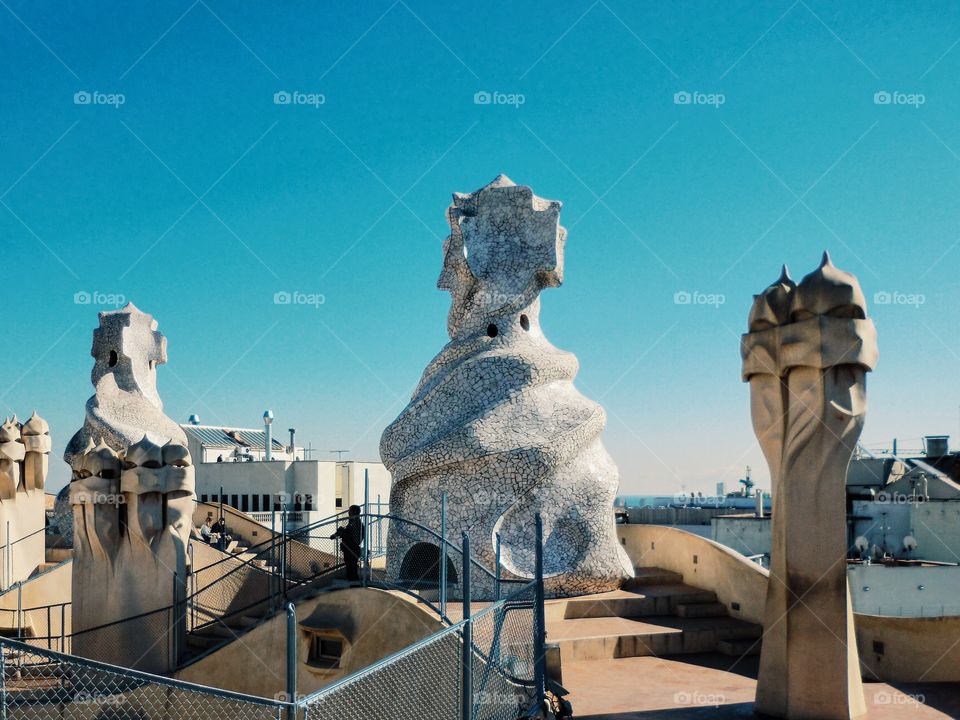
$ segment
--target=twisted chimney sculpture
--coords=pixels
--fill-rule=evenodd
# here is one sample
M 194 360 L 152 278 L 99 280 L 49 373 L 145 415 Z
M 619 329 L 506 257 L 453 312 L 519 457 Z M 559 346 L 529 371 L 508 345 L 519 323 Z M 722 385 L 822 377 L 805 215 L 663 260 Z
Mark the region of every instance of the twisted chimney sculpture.
M 846 572 L 847 536 L 845 479 L 847 467 L 863 426 L 866 410 L 866 373 L 874 368 L 878 357 L 875 327 L 866 316 L 866 301 L 855 277 L 835 267 L 825 252 L 821 265 L 795 285 L 784 268 L 781 277 L 755 299 L 748 319 L 749 332 L 742 337 L 743 380 L 750 383 L 752 423 L 770 469 L 773 498 L 771 560 L 755 711 L 778 718 L 850 719 L 866 713 Z
M 612 590 L 633 574 L 631 564 L 617 540 L 612 506 L 618 483 L 617 468 L 600 440 L 607 419 L 602 407 L 580 395 L 572 383 L 578 369 L 576 357 L 551 345 L 539 327 L 540 290 L 562 284 L 566 230 L 559 225 L 560 202 L 546 200 L 502 175 L 472 194 L 455 193 L 447 214 L 451 232 L 444 244 L 444 262 L 438 285 L 453 296 L 448 317 L 449 342 L 428 365 L 408 406 L 381 436 L 381 457 L 393 476 L 390 513 L 440 532 L 441 496 L 448 496 L 447 539 L 459 546 L 462 531 L 470 533 L 472 554 L 487 568 L 494 568 L 499 534 L 503 577 L 525 579 L 535 576 L 534 515 L 541 512 L 544 524 L 546 592 L 557 597 Z M 409 582 L 427 576 L 437 580 L 439 552 L 435 536 L 392 522 L 388 534 L 387 576 L 394 581 Z M 450 553 L 448 568 L 452 596 L 464 571 L 459 553 Z M 474 572 L 472 589 L 477 596 L 492 595 L 491 577 Z
M 183 605 L 187 571 L 187 553 L 195 492 L 194 471 L 182 428 L 164 415 L 156 386 L 156 366 L 166 362 L 166 340 L 157 330 L 157 321 L 130 304 L 118 311 L 101 313 L 93 344 L 95 394 L 88 402 L 85 424 L 69 444 L 64 456 L 73 469 L 69 495 L 73 511 L 74 554 L 73 571 L 73 652 L 79 655 L 152 672 L 168 672 L 174 668 L 186 633 Z

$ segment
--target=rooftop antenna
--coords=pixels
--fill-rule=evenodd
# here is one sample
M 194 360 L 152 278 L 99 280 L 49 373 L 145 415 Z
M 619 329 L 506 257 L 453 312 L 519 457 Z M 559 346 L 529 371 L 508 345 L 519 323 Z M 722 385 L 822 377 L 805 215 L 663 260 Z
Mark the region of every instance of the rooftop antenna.
M 338 454 L 338 462 L 342 461 L 343 454 L 348 452 L 349 454 L 350 450 L 345 450 L 341 449 L 339 450 L 332 450 L 328 451 L 329 453 L 334 454 L 334 453 Z
M 303 448 L 304 460 L 312 460 L 312 454 L 316 451 L 312 447 L 312 442 L 313 441 L 309 442 L 307 447 Z

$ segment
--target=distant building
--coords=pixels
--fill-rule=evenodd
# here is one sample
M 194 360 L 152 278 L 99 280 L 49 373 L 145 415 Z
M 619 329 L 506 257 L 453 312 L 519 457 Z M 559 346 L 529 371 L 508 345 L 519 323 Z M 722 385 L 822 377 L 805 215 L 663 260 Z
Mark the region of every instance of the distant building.
M 182 424 L 181 428 L 185 431 L 188 439 L 188 448 L 195 463 L 218 462 L 251 462 L 264 460 L 266 451 L 266 437 L 264 428 L 256 429 L 194 424 Z M 271 448 L 271 460 L 303 460 L 303 448 L 285 444 L 272 437 Z
M 897 447 L 873 452 L 859 448 L 847 471 L 848 543 L 850 557 L 882 561 L 921 561 L 950 564 L 960 564 L 960 453 L 948 451 L 948 436 L 926 436 L 921 450 L 898 453 Z M 712 518 L 714 540 L 748 556 L 764 555 L 763 564 L 770 558 L 770 520 L 749 515 L 731 515 Z
M 287 510 L 289 527 L 293 529 L 327 518 L 355 504 L 363 504 L 365 495 L 365 477 L 369 478 L 369 501 L 387 511 L 392 476 L 381 463 L 346 460 L 304 460 L 304 449 L 295 445 L 285 445 L 272 438 L 271 459 L 265 460 L 265 430 L 191 424 L 183 424 L 189 449 L 195 462 L 197 499 L 202 502 L 224 503 L 250 515 L 266 525 L 280 526 L 279 512 Z

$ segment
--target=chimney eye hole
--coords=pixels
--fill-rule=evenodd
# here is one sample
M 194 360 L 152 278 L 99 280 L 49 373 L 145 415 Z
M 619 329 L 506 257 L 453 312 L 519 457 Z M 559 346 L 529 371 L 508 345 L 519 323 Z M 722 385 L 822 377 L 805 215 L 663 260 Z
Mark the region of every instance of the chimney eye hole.
M 530 322 L 528 316 L 525 314 L 521 314 L 520 319 L 520 324 L 521 328 L 525 331 L 529 331 L 530 327 Z
M 487 328 L 487 335 L 491 338 L 497 337 L 498 333 L 498 329 L 496 324 L 490 323 Z
M 115 367 L 118 363 L 119 358 L 118 354 L 115 350 L 111 350 L 109 355 L 108 362 L 108 367 Z

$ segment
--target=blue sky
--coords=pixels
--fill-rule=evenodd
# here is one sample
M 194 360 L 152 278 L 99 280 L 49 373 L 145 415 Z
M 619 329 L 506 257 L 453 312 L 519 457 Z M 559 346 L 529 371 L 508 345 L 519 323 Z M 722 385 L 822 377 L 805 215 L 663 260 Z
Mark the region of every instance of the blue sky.
M 448 295 L 435 289 L 450 192 L 474 190 L 502 172 L 565 206 L 560 221 L 569 228 L 565 286 L 544 293 L 542 323 L 550 340 L 580 357 L 579 388 L 610 412 L 606 443 L 619 465 L 623 492 L 711 491 L 717 479 L 733 485 L 749 463 L 762 484 L 768 476 L 750 426 L 747 387 L 740 383 L 738 342 L 753 294 L 775 279 L 784 261 L 798 278 L 815 267 L 824 247 L 863 283 L 880 336 L 881 362 L 870 378 L 866 444 L 958 431 L 956 327 L 960 166 L 958 13 L 954 3 L 690 2 L 450 3 L 280 3 L 260 2 L 64 3 L 0 1 L 0 243 L 5 296 L 0 364 L 0 413 L 39 411 L 51 421 L 55 444 L 53 486 L 67 480 L 61 449 L 81 423 L 90 387 L 90 340 L 102 303 L 77 304 L 76 292 L 125 297 L 156 316 L 169 340 L 170 363 L 159 372 L 167 413 L 180 421 L 196 411 L 205 422 L 254 426 L 266 406 L 321 452 L 348 447 L 358 459 L 376 457 L 380 431 L 400 411 L 426 363 L 444 343 Z M 274 304 L 280 290 L 324 296 L 320 306 Z M 715 296 L 713 304 L 676 304 L 683 292 Z M 289 105 L 273 102 L 277 92 L 299 93 Z M 500 93 L 489 105 L 474 102 L 477 92 Z

